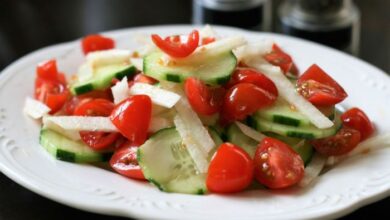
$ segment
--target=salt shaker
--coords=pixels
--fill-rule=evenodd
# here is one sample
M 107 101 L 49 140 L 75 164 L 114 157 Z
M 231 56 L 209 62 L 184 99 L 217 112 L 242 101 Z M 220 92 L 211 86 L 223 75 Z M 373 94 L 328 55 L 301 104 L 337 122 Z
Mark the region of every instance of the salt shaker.
M 303 38 L 330 46 L 352 54 L 357 56 L 359 47 L 360 18 L 360 14 L 358 9 L 352 0 L 284 0 L 278 8 L 278 13 L 281 23 L 281 32 L 290 35 Z
M 271 23 L 271 0 L 193 0 L 193 23 L 198 24 L 214 24 L 238 27 L 247 29 L 263 31 L 269 31 Z

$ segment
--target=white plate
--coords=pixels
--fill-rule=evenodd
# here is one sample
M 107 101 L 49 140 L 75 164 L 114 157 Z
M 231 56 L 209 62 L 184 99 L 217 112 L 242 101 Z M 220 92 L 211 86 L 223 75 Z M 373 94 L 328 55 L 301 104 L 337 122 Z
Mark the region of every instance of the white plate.
M 204 196 L 173 194 L 164 193 L 149 184 L 130 180 L 108 171 L 93 166 L 73 164 L 55 160 L 38 145 L 39 125 L 22 114 L 22 108 L 26 96 L 32 96 L 36 64 L 46 59 L 57 58 L 60 70 L 69 74 L 74 73 L 77 67 L 83 61 L 78 41 L 45 48 L 30 54 L 16 61 L 2 72 L 0 78 L 0 170 L 14 181 L 39 194 L 61 203 L 87 211 L 112 215 L 151 218 L 213 218 L 217 219 L 278 218 L 333 218 L 349 213 L 364 205 L 387 197 L 390 192 L 390 148 L 348 160 L 322 176 L 317 183 L 306 189 L 292 189 L 280 191 L 259 190 L 224 196 L 213 194 Z M 313 63 L 319 64 L 343 86 L 350 96 L 344 103 L 346 107 L 359 106 L 376 122 L 379 132 L 390 131 L 390 114 L 388 110 L 390 105 L 390 79 L 380 70 L 353 57 L 313 43 L 289 37 L 266 33 L 255 33 L 230 28 L 218 27 L 217 31 L 222 35 L 243 35 L 251 40 L 266 38 L 272 38 L 293 56 L 299 68 L 303 70 Z M 137 44 L 134 39 L 134 35 L 156 33 L 164 35 L 175 33 L 186 33 L 192 30 L 190 26 L 162 26 L 156 27 L 138 28 L 109 32 L 106 34 L 116 39 L 117 47 L 134 48 Z

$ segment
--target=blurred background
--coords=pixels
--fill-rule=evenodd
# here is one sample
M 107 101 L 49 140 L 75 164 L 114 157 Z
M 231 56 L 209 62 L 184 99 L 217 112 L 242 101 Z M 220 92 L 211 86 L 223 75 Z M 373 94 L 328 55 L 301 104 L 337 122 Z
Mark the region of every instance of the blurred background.
M 264 30 L 281 33 L 285 33 L 316 40 L 329 44 L 351 52 L 351 48 L 345 48 L 355 40 L 357 44 L 353 50 L 360 51 L 359 57 L 389 73 L 390 66 L 390 0 L 355 0 L 356 8 L 352 5 L 350 0 L 215 0 L 198 0 L 194 3 L 190 0 L 58 0 L 54 1 L 46 0 L 0 0 L 0 70 L 19 57 L 29 52 L 48 45 L 77 39 L 87 34 L 122 28 L 150 25 L 167 24 L 184 24 L 205 22 L 239 26 L 256 30 Z M 350 36 L 354 30 L 357 36 Z M 360 17 L 355 13 L 360 10 Z
M 236 26 L 257 31 L 266 31 L 287 34 L 319 42 L 359 57 L 388 73 L 390 72 L 390 0 L 384 0 L 231 0 L 148 0 L 0 0 L 0 70 L 27 53 L 49 45 L 74 40 L 87 34 L 122 28 L 150 25 L 170 24 L 213 23 Z M 67 219 L 77 217 L 83 218 L 106 219 L 108 217 L 83 212 L 52 202 L 33 193 L 19 186 L 0 173 L 0 219 Z M 369 217 L 374 214 L 385 218 L 390 217 L 390 213 L 386 210 L 390 204 L 389 198 L 360 209 L 344 218 L 349 219 Z

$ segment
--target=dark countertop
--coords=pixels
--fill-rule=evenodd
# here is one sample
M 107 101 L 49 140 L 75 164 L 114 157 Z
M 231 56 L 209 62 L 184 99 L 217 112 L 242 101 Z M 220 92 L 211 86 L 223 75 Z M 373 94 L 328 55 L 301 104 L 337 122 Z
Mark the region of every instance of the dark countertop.
M 55 1 L 43 0 L 0 0 L 0 70 L 23 55 L 32 51 L 51 44 L 73 40 L 86 34 L 121 28 L 147 25 L 168 24 L 185 24 L 191 22 L 191 1 L 187 0 L 147 0 L 143 1 L 119 0 L 114 1 L 104 0 L 59 0 Z M 0 219 L 14 220 L 19 219 L 68 219 L 72 218 L 91 219 L 121 219 L 88 213 L 62 205 L 42 197 L 20 186 L 0 173 Z M 390 72 L 390 19 L 388 11 L 390 7 L 390 1 L 374 0 L 370 1 L 358 0 L 356 2 L 361 11 L 362 18 L 360 52 L 360 58 L 387 72 Z M 383 200 L 364 207 L 344 217 L 344 219 L 369 218 L 375 216 L 379 216 L 385 219 L 390 217 L 390 213 L 387 209 L 390 204 L 390 197 Z M 280 1 L 274 0 L 274 7 Z

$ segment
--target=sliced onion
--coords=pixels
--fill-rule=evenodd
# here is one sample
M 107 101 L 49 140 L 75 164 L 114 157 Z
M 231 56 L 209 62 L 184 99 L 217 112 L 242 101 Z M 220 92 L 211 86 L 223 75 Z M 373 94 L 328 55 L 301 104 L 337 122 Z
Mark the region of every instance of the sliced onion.
M 129 96 L 129 89 L 127 79 L 127 77 L 124 77 L 121 81 L 117 83 L 112 87 L 111 88 L 112 94 L 114 99 L 114 103 L 117 104 L 124 100 L 125 99 Z
M 39 119 L 43 117 L 49 113 L 51 109 L 48 106 L 41 102 L 37 100 L 27 97 L 25 101 L 25 103 L 23 111 L 29 116 L 34 119 Z
M 188 131 L 191 132 L 191 136 L 192 138 L 205 153 L 208 154 L 215 146 L 215 144 L 208 131 L 203 125 L 200 119 L 197 114 L 193 111 L 188 101 L 185 97 L 182 97 L 180 101 L 176 104 L 175 108 L 176 108 L 177 112 L 184 124 Z
M 236 121 L 235 123 L 244 134 L 249 137 L 259 142 L 261 142 L 266 136 L 257 131 L 246 125 L 240 122 Z
M 181 96 L 173 92 L 163 89 L 157 87 L 149 84 L 143 83 L 135 83 L 130 89 L 130 94 L 135 95 L 143 94 L 149 96 L 154 104 L 155 104 L 169 108 L 171 108 L 179 101 L 180 97 Z
M 312 183 L 320 174 L 325 165 L 327 159 L 323 156 L 317 153 L 316 153 L 309 164 L 305 169 L 305 173 L 303 179 L 297 184 L 301 187 L 305 187 Z
M 178 132 L 182 139 L 182 140 L 186 147 L 188 152 L 193 160 L 196 166 L 198 171 L 201 173 L 207 173 L 209 163 L 207 159 L 209 155 L 204 151 L 205 150 L 200 148 L 198 140 L 193 136 L 194 132 L 189 129 L 189 128 L 185 122 L 180 116 L 181 115 L 177 115 L 174 119 L 174 123 Z

